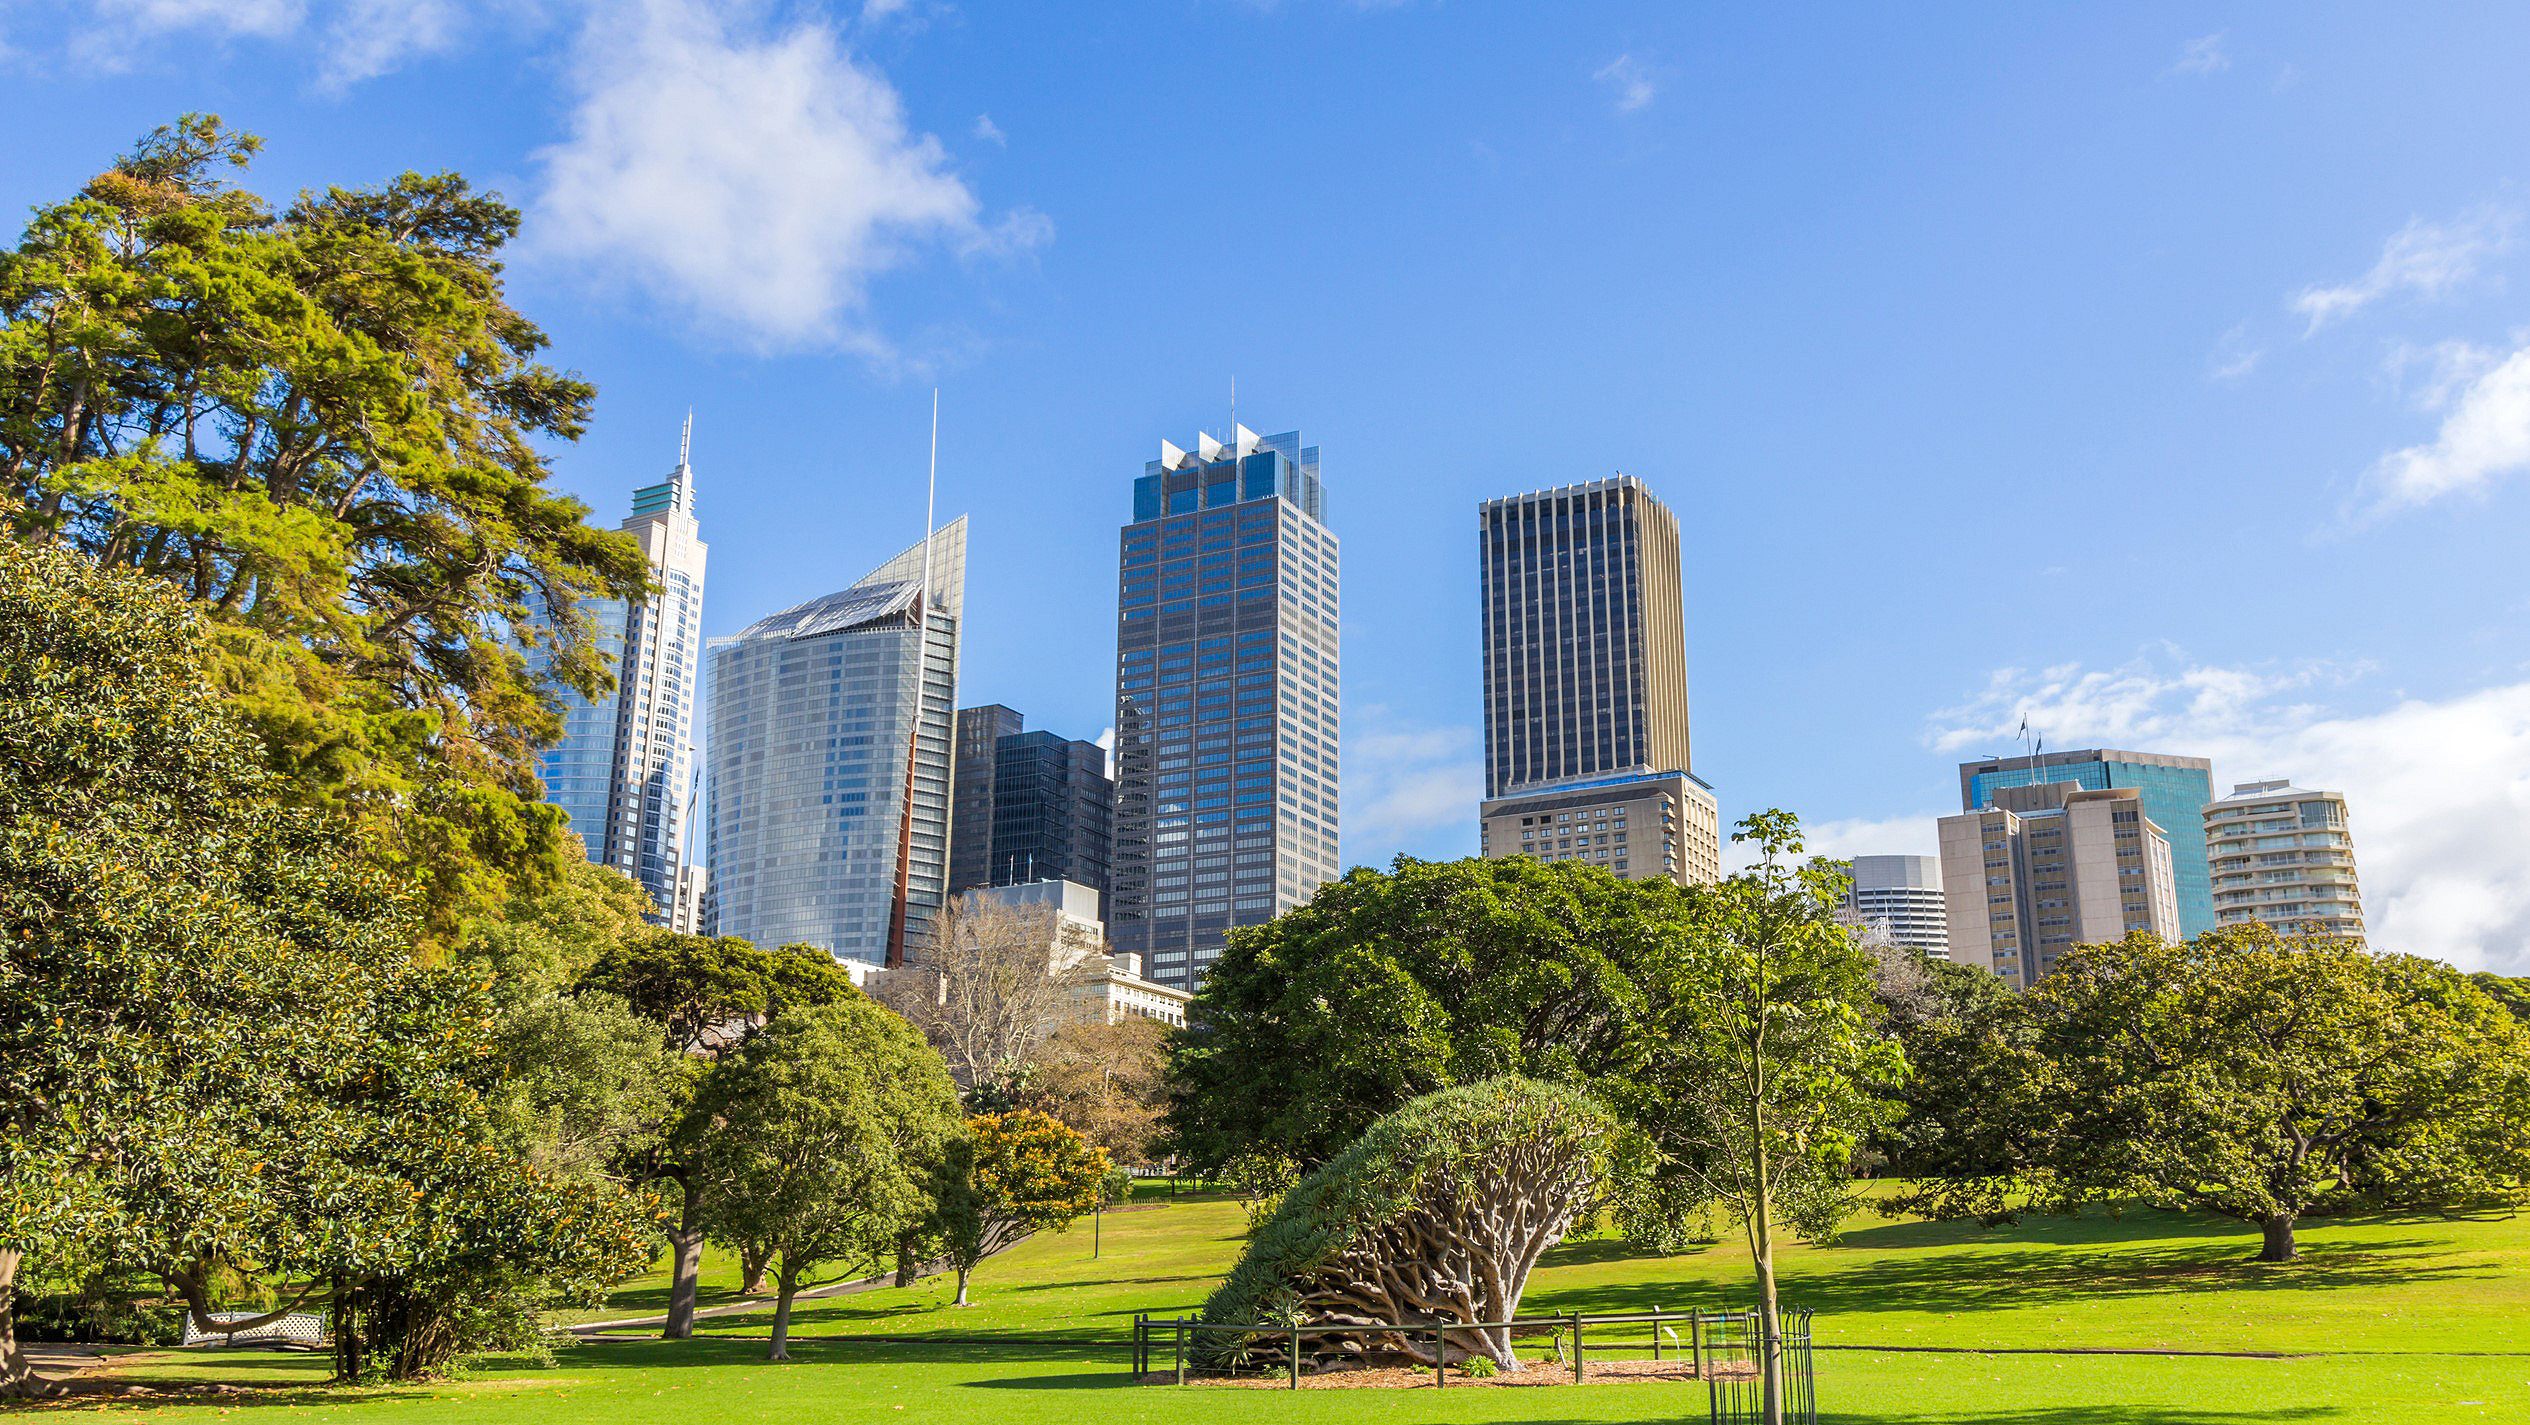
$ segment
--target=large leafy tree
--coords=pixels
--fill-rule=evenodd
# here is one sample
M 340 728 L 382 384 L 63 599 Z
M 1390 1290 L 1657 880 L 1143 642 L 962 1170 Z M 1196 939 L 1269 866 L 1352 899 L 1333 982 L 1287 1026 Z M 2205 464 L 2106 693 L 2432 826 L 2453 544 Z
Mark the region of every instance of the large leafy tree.
M 963 1131 L 956 1092 L 940 1057 L 904 1020 L 866 999 L 785 1012 L 714 1065 L 699 1092 L 695 1118 L 706 1126 L 696 1164 L 713 1236 L 734 1248 L 760 1244 L 774 1258 L 778 1296 L 769 1359 L 786 1360 L 791 1307 L 801 1283 L 820 1264 L 872 1267 L 930 1212 L 952 1146 Z
M 1510 1073 L 1575 1083 L 1630 1072 L 1642 1052 L 1646 999 L 1640 977 L 1688 925 L 1688 897 L 1667 881 L 1627 882 L 1588 868 L 1518 858 L 1437 863 L 1399 858 L 1389 873 L 1359 868 L 1270 924 L 1236 931 L 1198 991 L 1171 1063 L 1176 1092 L 1168 1123 L 1178 1145 L 1198 1162 L 1213 1167 L 1250 1148 L 1276 1151 L 1310 1164 L 1327 1160 L 1383 1114 L 1442 1087 Z
M 1653 1009 L 1642 1071 L 1606 1082 L 1604 1090 L 1641 1135 L 1624 1212 L 1630 1234 L 1657 1240 L 1682 1234 L 1687 1215 L 1719 1203 L 1741 1224 L 1754 1263 L 1761 1317 L 1765 1417 L 1779 1423 L 1784 1407 L 1775 1250 L 1785 1230 L 1813 1239 L 1831 1234 L 1854 1204 L 1850 1181 L 1856 1152 L 1891 1112 L 1888 1093 L 1905 1074 L 1904 1053 L 1884 1027 L 1875 992 L 1875 962 L 1836 911 L 1849 880 L 1830 863 L 1799 861 L 1803 846 L 1796 818 L 1777 809 L 1745 818 L 1733 840 L 1756 845 L 1758 864 L 1696 893 L 1691 923 L 1646 978 Z
M 202 619 L 161 582 L 98 569 L 76 552 L 0 545 L 0 838 L 0 1393 L 40 1393 L 8 1329 L 9 1284 L 25 1254 L 78 1254 L 165 1277 L 200 1319 L 219 1274 L 329 1285 L 350 1371 L 373 1349 L 390 1375 L 426 1374 L 468 1348 L 551 1290 L 582 1291 L 640 1264 L 646 1216 L 611 1186 L 555 1177 L 506 1147 L 488 1099 L 499 1069 L 482 1040 L 494 1010 L 478 978 L 412 962 L 406 904 L 390 882 L 345 854 L 348 841 L 326 816 L 294 802 L 205 681 Z
M 1897 1112 L 1882 1122 L 1870 1142 L 1888 1170 L 1906 1183 L 1898 1193 L 1879 1199 L 1882 1212 L 2006 1219 L 2041 1146 L 2039 1100 L 2047 1069 L 2027 1000 L 1992 972 L 1898 947 L 1880 948 L 1876 990 L 1886 1025 L 1904 1052 L 1909 1074 L 1887 1091 Z
M 546 447 L 581 433 L 594 395 L 587 383 L 537 362 L 546 336 L 504 299 L 499 255 L 518 228 L 518 212 L 454 174 L 406 174 L 377 188 L 309 192 L 278 212 L 234 183 L 258 141 L 192 115 L 152 134 L 68 201 L 38 208 L 16 249 L 0 254 L 0 522 L 20 540 L 73 546 L 99 562 L 165 582 L 213 620 L 205 661 L 298 793 L 358 823 L 372 861 L 419 874 L 428 935 L 451 944 L 463 920 L 554 874 L 568 857 L 533 775 L 534 751 L 558 732 L 552 685 L 596 691 L 608 678 L 581 604 L 589 596 L 639 593 L 647 572 L 630 537 L 590 527 L 585 506 L 548 488 Z M 518 646 L 520 635 L 545 639 L 549 681 L 541 681 Z
M 1129 1016 L 1113 1021 L 1073 1022 L 1058 1029 L 1038 1047 L 1016 1095 L 1023 1107 L 1038 1109 L 1070 1126 L 1122 1165 L 1151 1163 L 1158 1146 L 1161 1114 L 1167 1102 L 1167 1026 L 1150 1018 Z
M 693 1096 L 704 1063 L 733 1049 L 769 1017 L 788 1009 L 833 1005 L 861 999 L 846 970 L 826 952 L 801 944 L 765 951 L 738 937 L 708 937 L 643 928 L 598 951 L 575 985 L 575 998 L 601 1006 L 621 1003 L 647 1024 L 679 1067 L 661 1075 L 656 1098 L 622 1101 L 655 1114 L 628 1124 L 616 1138 L 615 1174 L 628 1183 L 675 1183 L 680 1203 L 669 1230 L 672 1287 L 662 1335 L 673 1340 L 690 1337 L 697 1297 L 702 1247 L 706 1238 L 704 1179 L 695 1164 L 709 1137 L 708 1108 L 698 1118 Z M 758 1242 L 740 1241 L 751 1288 L 763 1259 Z
M 1061 1232 L 1080 1216 L 1095 1209 L 1110 1167 L 1106 1153 L 1062 1122 L 1034 1110 L 1018 1109 L 1004 1113 L 975 1115 L 966 1120 L 966 1138 L 952 1147 L 933 1224 L 957 1279 L 955 1305 L 966 1306 L 971 1272 L 985 1259 L 1039 1231 Z
M 2234 1217 L 2262 1230 L 2261 1261 L 2290 1261 L 2297 1253 L 2296 1222 L 2315 1211 L 2371 1204 L 2518 1200 L 2530 1182 L 2530 1032 L 2459 972 L 2431 960 L 2371 954 L 2348 942 L 2251 926 L 2217 930 L 2180 945 L 2139 934 L 2120 942 L 2076 947 L 2029 995 L 2048 1067 L 2043 1099 L 2040 1199 L 2052 1206 L 2131 1198 Z

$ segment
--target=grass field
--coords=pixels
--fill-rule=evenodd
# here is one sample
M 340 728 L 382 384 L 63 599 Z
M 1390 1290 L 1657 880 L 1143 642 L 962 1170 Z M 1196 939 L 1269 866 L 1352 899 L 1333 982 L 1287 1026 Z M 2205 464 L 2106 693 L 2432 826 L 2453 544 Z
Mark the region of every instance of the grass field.
M 1781 1266 L 1786 1301 L 1816 1309 L 1822 1420 L 2006 1425 L 2530 1421 L 2530 1219 L 2384 1216 L 2310 1224 L 2301 1264 L 2255 1266 L 2255 1237 L 2229 1223 L 2142 1212 L 2032 1221 L 1998 1230 L 1863 1218 L 1838 1244 L 1787 1251 Z M 1702 1388 L 1678 1383 L 1462 1390 L 1275 1392 L 1131 1385 L 1121 1349 L 1133 1312 L 1191 1312 L 1237 1251 L 1240 1214 L 1233 1203 L 1198 1200 L 1109 1213 L 1097 1262 L 1087 1228 L 1031 1240 L 981 1268 L 972 1308 L 949 1308 L 945 1281 L 801 1304 L 792 1365 L 762 1362 L 765 1312 L 708 1319 L 697 1342 L 596 1344 L 567 1350 L 553 1371 L 497 1364 L 453 1385 L 372 1391 L 318 1390 L 324 1363 L 307 1357 L 161 1352 L 123 1358 L 116 1369 L 130 1379 L 222 1380 L 268 1388 L 203 1400 L 115 1403 L 114 1412 L 180 1418 L 259 1408 L 314 1420 L 631 1425 L 699 1420 L 1060 1422 L 1641 1421 L 1704 1417 Z M 1746 1300 L 1746 1254 L 1730 1244 L 1654 1258 L 1609 1242 L 1559 1247 L 1533 1282 L 1528 1307 L 1539 1312 L 1711 1306 Z M 649 1277 L 619 1291 L 611 1315 L 655 1313 L 665 1282 Z M 2162 1352 L 2272 1352 L 2286 1359 L 2181 1354 L 2063 1355 L 2070 1348 Z M 713 1260 L 705 1300 L 733 1295 L 734 1272 Z

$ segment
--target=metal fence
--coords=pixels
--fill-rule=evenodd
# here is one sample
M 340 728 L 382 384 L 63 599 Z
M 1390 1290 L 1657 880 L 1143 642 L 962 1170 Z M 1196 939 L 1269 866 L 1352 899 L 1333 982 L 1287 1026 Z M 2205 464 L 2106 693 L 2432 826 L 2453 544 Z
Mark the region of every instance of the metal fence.
M 1710 1314 L 1704 1326 L 1701 1376 L 1707 1382 L 1710 1425 L 1766 1425 L 1763 1315 L 1754 1309 Z M 1779 1312 L 1781 1419 L 1787 1425 L 1815 1425 L 1817 1418 L 1813 1371 L 1811 1312 L 1786 1310 Z
M 1507 1329 L 1525 1336 L 1547 1336 L 1577 1383 L 1585 1378 L 1587 1355 L 1638 1351 L 1647 1339 L 1652 1360 L 1684 1359 L 1694 1377 L 1712 1380 L 1721 1341 L 1744 1342 L 1753 1312 L 1710 1310 L 1666 1311 L 1656 1308 L 1634 1313 L 1580 1313 L 1519 1317 L 1499 1322 L 1441 1321 L 1307 1325 L 1288 1323 L 1208 1323 L 1185 1317 L 1160 1318 L 1138 1313 L 1133 1322 L 1132 1375 L 1138 1383 L 1164 1373 L 1177 1384 L 1186 1384 L 1205 1336 L 1241 1338 L 1242 1355 L 1256 1363 L 1256 1373 L 1286 1374 L 1290 1388 L 1297 1389 L 1309 1340 L 1339 1337 L 1389 1337 L 1394 1354 L 1407 1354 L 1412 1347 L 1432 1343 L 1434 1386 L 1448 1385 L 1447 1336 L 1474 1330 Z M 1804 1401 L 1808 1399 L 1808 1314 L 1798 1312 Z M 1595 1347 L 1587 1333 L 1598 1332 Z

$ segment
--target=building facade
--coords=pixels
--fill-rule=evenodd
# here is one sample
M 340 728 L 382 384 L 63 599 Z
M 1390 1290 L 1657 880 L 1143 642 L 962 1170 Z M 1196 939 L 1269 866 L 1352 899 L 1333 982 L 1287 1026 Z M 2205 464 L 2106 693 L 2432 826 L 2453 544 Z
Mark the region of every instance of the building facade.
M 2309 930 L 2362 943 L 2366 931 L 2345 800 L 2340 792 L 2302 790 L 2281 779 L 2236 784 L 2231 795 L 2203 807 L 2202 818 L 2211 867 L 2214 910 L 2221 926 L 2265 923 L 2282 932 Z
M 1685 884 L 1720 879 L 1719 815 L 1710 788 L 1691 771 L 1678 522 L 1639 479 L 1620 477 L 1484 502 L 1478 512 L 1487 796 L 1479 810 L 1481 854 L 1586 861 L 1629 879 L 1666 876 Z
M 1134 517 L 1120 535 L 1114 839 L 1109 931 L 1118 951 L 1140 957 L 1151 981 L 1190 988 L 1219 954 L 1227 929 L 1264 922 L 1306 899 L 1338 872 L 1340 718 L 1339 545 L 1327 527 L 1317 448 L 1301 446 L 1297 432 L 1263 438 L 1235 423 L 1227 443 L 1202 435 L 1191 453 L 1166 442 L 1134 484 Z
M 1852 888 L 1845 903 L 1867 928 L 1887 934 L 1894 942 L 1938 958 L 1949 958 L 1948 914 L 1940 856 L 1900 855 L 1855 856 L 1851 863 Z
M 1960 765 L 1963 811 L 1995 806 L 1994 794 L 2001 789 L 2064 782 L 2089 791 L 2131 787 L 2141 793 L 2144 813 L 2168 835 L 2174 864 L 2179 908 L 2179 938 L 2191 938 L 2216 924 L 2202 818 L 2202 808 L 2213 800 L 2210 760 L 2117 750 L 2092 749 L 1983 760 Z
M 962 517 L 843 590 L 776 614 L 710 646 L 713 697 L 707 818 L 713 932 L 763 944 L 812 943 L 847 961 L 893 966 L 927 933 L 945 892 L 966 530 Z
M 2137 930 L 2168 940 L 2178 939 L 2179 915 L 2171 840 L 2146 811 L 2142 792 L 2134 787 L 2091 790 L 2064 781 L 1995 788 L 1992 806 L 1943 818 L 1938 825 L 1951 960 L 1991 969 L 2019 990 L 2034 985 L 2073 945 L 2117 940 Z
M 1129 1018 L 1147 1018 L 1182 1029 L 1191 992 L 1146 979 L 1139 956 L 1117 950 L 1106 940 L 1104 924 L 1096 918 L 1101 898 L 1094 889 L 1076 882 L 1054 879 L 987 887 L 968 893 L 979 900 L 1019 907 L 1043 907 L 1053 911 L 1051 967 L 1070 981 L 1061 1019 L 1070 1023 L 1116 1023 Z
M 1014 709 L 995 704 L 961 709 L 956 713 L 948 890 L 951 895 L 991 883 L 994 776 L 1000 739 L 1021 731 L 1023 716 Z
M 652 898 L 658 923 L 673 923 L 686 877 L 695 762 L 693 723 L 698 700 L 702 610 L 707 548 L 698 536 L 688 420 L 676 467 L 664 480 L 636 491 L 631 516 L 619 527 L 641 541 L 655 592 L 639 603 L 597 598 L 584 603 L 600 650 L 616 672 L 616 688 L 596 700 L 562 690 L 563 736 L 540 760 L 539 773 L 548 800 L 563 809 L 589 860 L 632 876 Z M 540 675 L 546 666 L 541 646 L 529 654 Z

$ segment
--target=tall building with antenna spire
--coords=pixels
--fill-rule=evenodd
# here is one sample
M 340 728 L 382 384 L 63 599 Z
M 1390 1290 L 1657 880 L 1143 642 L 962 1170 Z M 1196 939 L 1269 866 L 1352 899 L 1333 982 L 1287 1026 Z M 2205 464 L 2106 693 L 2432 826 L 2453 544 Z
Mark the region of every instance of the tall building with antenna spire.
M 693 738 L 707 547 L 699 536 L 690 455 L 693 417 L 687 414 L 676 467 L 659 482 L 636 490 L 631 516 L 619 527 L 639 540 L 647 557 L 653 593 L 638 603 L 598 598 L 585 606 L 618 680 L 615 690 L 596 700 L 563 693 L 564 735 L 542 758 L 540 773 L 548 800 L 563 809 L 589 860 L 628 874 L 652 896 L 660 923 L 672 923 L 692 896 L 680 888 L 687 879 L 694 756 Z
M 953 737 L 967 526 L 962 516 L 842 590 L 789 608 L 709 645 L 713 698 L 705 829 L 711 869 L 712 933 L 739 936 L 764 946 L 805 943 L 871 966 L 895 966 L 921 945 L 943 900 L 947 872 Z

